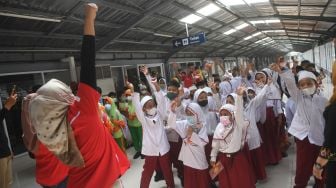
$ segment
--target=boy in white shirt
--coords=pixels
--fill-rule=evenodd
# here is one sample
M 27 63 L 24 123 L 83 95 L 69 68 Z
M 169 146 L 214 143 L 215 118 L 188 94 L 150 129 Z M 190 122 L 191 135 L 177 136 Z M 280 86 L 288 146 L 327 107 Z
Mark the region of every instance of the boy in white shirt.
M 143 97 L 140 102 L 140 97 L 139 93 L 133 93 L 132 97 L 132 101 L 135 107 L 136 114 L 139 121 L 141 122 L 143 130 L 142 153 L 145 157 L 145 163 L 144 163 L 140 186 L 142 188 L 148 188 L 154 171 L 156 169 L 157 163 L 160 165 L 161 169 L 167 185 L 170 188 L 175 187 L 174 182 L 171 166 L 170 158 L 168 153 L 170 148 L 167 137 L 165 132 L 163 120 L 166 114 L 166 110 L 164 105 L 160 105 L 156 106 L 155 102 L 151 96 L 147 96 Z M 155 97 L 158 104 L 162 103 L 165 99 L 162 91 L 157 91 L 159 92 L 154 92 Z M 130 83 L 129 86 L 133 92 L 133 87 Z
M 281 78 L 285 81 L 287 88 L 292 100 L 296 103 L 297 107 L 295 114 L 288 132 L 295 137 L 297 150 L 295 184 L 294 188 L 302 188 L 306 187 L 312 173 L 312 167 L 314 166 L 315 160 L 318 156 L 319 152 L 324 140 L 324 136 L 323 134 L 325 125 L 325 121 L 323 117 L 323 112 L 328 102 L 326 98 L 317 94 L 317 81 L 316 77 L 313 73 L 306 71 L 300 71 L 298 77 L 298 86 L 296 85 L 293 73 L 288 70 L 283 72 L 278 64 L 271 65 L 272 69 L 280 74 Z M 315 186 L 323 185 L 323 183 L 319 180 L 315 179 Z

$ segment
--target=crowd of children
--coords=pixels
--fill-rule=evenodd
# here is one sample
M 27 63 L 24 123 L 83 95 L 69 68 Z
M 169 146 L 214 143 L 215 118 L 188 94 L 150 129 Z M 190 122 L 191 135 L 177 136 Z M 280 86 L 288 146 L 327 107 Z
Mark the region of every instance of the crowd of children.
M 188 70 L 175 70 L 168 80 L 154 76 L 146 66 L 142 66 L 140 72 L 146 77 L 146 84 L 126 83 L 124 91 L 103 96 L 97 87 L 94 65 L 95 53 L 94 22 L 97 6 L 90 3 L 86 8 L 80 82 L 73 96 L 69 87 L 57 80 L 53 79 L 43 86 L 33 96 L 29 105 L 31 122 L 35 127 L 39 141 L 39 149 L 34 153 L 37 161 L 37 182 L 46 187 L 67 184 L 66 187 L 112 187 L 130 166 L 125 150 L 132 144 L 135 150 L 134 159 L 141 157 L 144 161 L 140 184 L 140 188 L 148 188 L 154 172 L 156 181 L 165 180 L 167 187 L 172 188 L 178 183 L 174 181 L 172 167 L 176 168 L 182 185 L 187 188 L 206 188 L 210 187 L 233 188 L 254 188 L 258 181 L 265 181 L 267 177 L 265 165 L 278 165 L 285 156 L 290 143 L 288 137 L 293 135 L 296 145 L 296 163 L 295 188 L 305 188 L 313 172 L 316 177 L 315 187 L 323 187 L 326 179 L 328 187 L 335 187 L 335 181 L 331 172 L 335 172 L 335 165 L 329 168 L 327 177 L 321 172 L 329 159 L 334 156 L 335 143 L 329 133 L 324 133 L 325 118 L 331 117 L 330 113 L 322 116 L 328 102 L 321 91 L 321 82 L 324 74 L 316 72 L 314 63 L 306 61 L 299 63 L 294 61 L 292 67 L 280 57 L 276 63 L 259 71 L 255 70 L 251 62 L 245 67 L 235 67 L 231 70 L 226 70 L 222 62 L 215 60 L 215 64 L 224 69 L 225 75 L 212 75 L 210 70 L 212 65 L 208 63 L 200 67 L 188 63 Z M 285 111 L 284 97 L 288 98 Z

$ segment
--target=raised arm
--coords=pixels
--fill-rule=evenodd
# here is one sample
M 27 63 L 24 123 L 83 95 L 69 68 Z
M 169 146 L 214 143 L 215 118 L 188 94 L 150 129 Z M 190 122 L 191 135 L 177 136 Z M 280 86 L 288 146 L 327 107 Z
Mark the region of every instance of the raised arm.
M 145 118 L 145 116 L 140 103 L 140 94 L 136 92 L 134 94 L 133 92 L 132 99 L 132 104 L 133 104 L 135 108 L 135 112 L 138 119 L 141 123 L 143 126 L 147 124 Z
M 252 99 L 251 103 L 254 108 L 256 108 L 262 104 L 262 102 L 267 100 L 267 95 L 269 91 L 269 84 L 272 83 L 271 79 L 269 79 L 269 83 L 263 87 L 263 89 L 258 93 L 254 99 Z M 257 109 L 252 109 L 255 110 Z
M 271 66 L 272 70 L 273 70 L 279 73 L 280 77 L 284 80 L 288 90 L 289 94 L 293 100 L 293 101 L 297 102 L 299 99 L 300 94 L 300 90 L 297 87 L 295 82 L 294 73 L 293 75 L 292 71 L 288 70 L 284 72 L 282 72 L 279 65 L 278 64 L 274 64 L 272 65 Z
M 238 127 L 240 127 L 244 125 L 244 121 L 243 108 L 243 100 L 242 96 L 245 90 L 245 88 L 243 87 L 238 87 L 237 92 L 238 95 L 236 103 L 236 116 L 235 118 L 238 125 Z
M 94 24 L 96 16 L 96 13 L 98 9 L 96 5 L 92 3 L 91 3 L 87 5 L 86 6 L 85 13 L 84 30 L 84 34 L 81 52 L 81 65 L 80 78 L 80 82 L 84 83 L 90 86 L 95 89 L 96 89 L 97 85 L 96 79 L 95 62 L 95 33 Z

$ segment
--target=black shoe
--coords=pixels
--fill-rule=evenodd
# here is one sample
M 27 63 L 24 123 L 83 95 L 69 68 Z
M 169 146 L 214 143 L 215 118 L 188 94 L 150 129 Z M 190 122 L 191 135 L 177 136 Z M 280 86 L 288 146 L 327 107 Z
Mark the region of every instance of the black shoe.
M 164 180 L 163 174 L 160 172 L 156 172 L 156 174 L 154 178 L 155 183 L 156 182 Z
M 210 187 L 213 188 L 217 188 L 217 184 L 216 186 L 215 182 L 211 181 L 210 183 Z
M 145 157 L 145 155 L 141 154 L 141 159 L 144 159 Z
M 182 187 L 184 187 L 184 177 L 179 175 L 178 178 L 180 179 Z
M 289 157 L 288 156 L 287 152 L 283 152 L 281 153 L 283 158 Z
M 138 152 L 134 155 L 133 159 L 136 159 L 140 157 L 142 155 L 140 154 L 142 153 Z

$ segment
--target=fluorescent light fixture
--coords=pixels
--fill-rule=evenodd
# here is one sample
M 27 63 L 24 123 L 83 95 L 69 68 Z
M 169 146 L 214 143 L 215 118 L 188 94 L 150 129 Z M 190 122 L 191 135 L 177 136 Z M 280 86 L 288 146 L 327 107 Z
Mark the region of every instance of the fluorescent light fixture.
M 191 14 L 179 20 L 182 22 L 184 22 L 188 24 L 192 24 L 202 19 L 203 18 L 194 14 Z
M 244 23 L 234 28 L 237 30 L 239 30 L 244 28 L 250 25 L 246 23 Z
M 249 37 L 245 37 L 244 40 L 248 40 L 254 37 L 252 36 L 247 36 Z
M 254 21 L 250 21 L 250 23 L 254 25 L 257 24 L 265 24 L 265 21 L 263 20 L 258 20 Z
M 163 37 L 167 37 L 170 38 L 174 36 L 171 35 L 158 33 L 154 33 L 153 35 Z
M 211 15 L 220 10 L 220 8 L 214 4 L 212 3 L 211 3 L 206 6 L 198 10 L 197 9 L 197 13 L 204 15 L 202 16 L 207 16 Z
M 229 30 L 224 33 L 225 35 L 229 35 L 237 31 L 236 29 L 231 29 Z
M 35 20 L 43 21 L 54 22 L 61 22 L 61 20 L 59 19 L 48 18 L 44 17 L 29 15 L 25 15 L 13 13 L 0 12 L 1 17 L 2 16 L 13 17 L 26 19 Z
M 241 5 L 247 4 L 242 0 L 218 0 L 219 2 L 226 6 L 230 6 Z
M 252 36 L 247 36 L 249 37 L 245 37 L 244 40 L 248 40 L 252 38 Z
M 269 0 L 245 0 L 246 3 L 253 4 L 260 3 L 269 2 Z
M 265 20 L 265 23 L 280 23 L 280 20 L 278 19 L 271 19 L 269 20 Z
M 259 32 L 256 32 L 258 33 L 253 34 L 252 37 L 258 36 L 259 35 L 263 33 Z
M 285 32 L 285 30 L 265 30 L 262 32 L 267 33 L 278 33 Z

